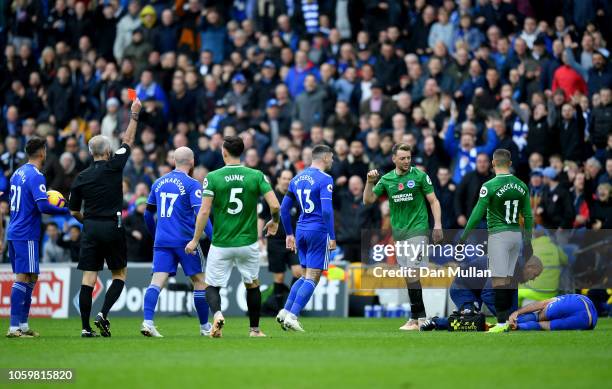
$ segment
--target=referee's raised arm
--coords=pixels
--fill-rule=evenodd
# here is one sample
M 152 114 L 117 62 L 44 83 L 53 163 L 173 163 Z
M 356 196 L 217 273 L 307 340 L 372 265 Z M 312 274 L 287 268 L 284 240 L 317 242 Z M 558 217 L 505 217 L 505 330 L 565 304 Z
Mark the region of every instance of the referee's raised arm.
M 138 123 L 139 114 L 142 107 L 140 100 L 137 97 L 133 102 L 131 107 L 130 120 L 127 128 L 124 133 L 121 141 L 131 147 L 132 147 L 135 139 L 135 136 Z

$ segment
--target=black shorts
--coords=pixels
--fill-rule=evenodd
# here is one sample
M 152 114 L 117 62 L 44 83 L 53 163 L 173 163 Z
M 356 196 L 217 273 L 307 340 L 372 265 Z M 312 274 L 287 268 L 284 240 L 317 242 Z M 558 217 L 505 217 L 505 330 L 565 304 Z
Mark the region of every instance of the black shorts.
M 90 219 L 84 221 L 79 260 L 78 269 L 86 271 L 99 271 L 103 270 L 105 260 L 109 270 L 118 270 L 127 266 L 127 253 L 125 231 L 124 227 L 118 227 L 116 220 L 109 219 L 103 220 L 94 220 Z
M 268 258 L 269 264 L 268 268 L 271 273 L 284 273 L 289 268 L 294 265 L 299 265 L 299 260 L 296 254 L 286 249 L 286 244 L 284 240 L 276 239 L 269 239 L 267 248 L 268 252 Z

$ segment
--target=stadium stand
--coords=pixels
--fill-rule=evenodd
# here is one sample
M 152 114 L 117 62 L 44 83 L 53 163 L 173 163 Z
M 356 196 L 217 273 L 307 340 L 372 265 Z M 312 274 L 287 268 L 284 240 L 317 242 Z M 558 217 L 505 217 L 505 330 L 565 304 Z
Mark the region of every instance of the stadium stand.
M 415 164 L 429 174 L 444 205 L 444 228 L 462 228 L 477 199 L 477 187 L 490 175 L 489 159 L 495 147 L 510 149 L 516 174 L 531 186 L 536 222 L 548 228 L 611 228 L 612 216 L 609 197 L 612 180 L 612 72 L 608 42 L 612 42 L 612 9 L 608 1 L 448 0 L 333 0 L 138 1 L 118 0 L 4 0 L 0 2 L 0 106 L 0 187 L 5 223 L 7 219 L 8 179 L 24 161 L 23 146 L 34 134 L 47 138 L 49 152 L 45 170 L 48 186 L 68 195 L 73 178 L 90 163 L 86 142 L 97 133 L 108 136 L 116 148 L 129 119 L 127 88 L 135 88 L 143 104 L 135 149 L 124 173 L 124 216 L 129 222 L 130 261 L 146 261 L 150 250 L 139 206 L 154 180 L 172 169 L 172 149 L 191 146 L 197 158 L 196 178 L 202 180 L 208 172 L 223 165 L 220 148 L 223 135 L 241 135 L 246 145 L 244 164 L 262 170 L 272 181 L 281 168 L 299 172 L 310 163 L 310 152 L 316 144 L 333 146 L 336 158 L 331 172 L 339 195 L 334 204 L 340 214 L 348 214 L 358 194 L 350 185 L 365 181 L 368 169 L 390 170 L 392 143 L 406 142 L 415 148 Z M 78 250 L 78 232 L 71 221 L 55 218 L 49 227 L 44 260 L 69 261 Z M 341 224 L 347 260 L 358 261 L 359 225 Z M 389 225 L 388 214 L 378 207 L 366 210 L 370 216 L 351 219 L 367 228 Z M 489 156 L 478 163 L 479 153 Z

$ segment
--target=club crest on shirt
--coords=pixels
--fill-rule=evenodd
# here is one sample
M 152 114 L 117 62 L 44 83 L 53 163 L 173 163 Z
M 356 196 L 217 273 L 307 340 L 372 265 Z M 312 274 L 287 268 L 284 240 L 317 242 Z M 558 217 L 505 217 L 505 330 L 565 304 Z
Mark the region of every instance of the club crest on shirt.
M 415 181 L 413 180 L 409 180 L 407 183 L 407 187 L 411 189 L 415 187 Z
M 398 186 L 398 190 L 400 190 L 400 191 L 404 189 L 404 185 L 403 183 L 399 183 Z

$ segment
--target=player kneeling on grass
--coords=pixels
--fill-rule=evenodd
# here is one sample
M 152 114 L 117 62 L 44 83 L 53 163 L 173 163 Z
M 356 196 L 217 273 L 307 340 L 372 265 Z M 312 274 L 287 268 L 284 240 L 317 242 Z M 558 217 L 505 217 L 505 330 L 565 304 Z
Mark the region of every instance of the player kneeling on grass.
M 257 201 L 262 194 L 269 207 L 272 218 L 265 226 L 268 236 L 276 234 L 278 229 L 280 205 L 267 179 L 262 172 L 240 165 L 240 157 L 244 150 L 244 144 L 241 138 L 236 136 L 224 137 L 222 152 L 225 166 L 208 174 L 203 183 L 203 200 L 196 222 L 196 226 L 192 240 L 185 247 L 185 253 L 192 253 L 196 248 L 212 209 L 215 217 L 213 237 L 206 265 L 206 297 L 214 316 L 210 337 L 221 337 L 225 319 L 221 310 L 220 288 L 227 286 L 234 264 L 241 274 L 246 289 L 246 297 L 250 324 L 249 337 L 266 337 L 259 327 L 261 311 L 261 293 L 258 277 L 260 269 L 257 221 Z
M 283 329 L 289 329 L 297 331 L 304 331 L 297 318 L 301 311 L 311 298 L 319 281 L 322 271 L 327 269 L 330 251 L 336 249 L 332 200 L 333 178 L 324 172 L 330 169 L 333 161 L 333 152 L 328 146 L 315 146 L 312 151 L 312 165 L 292 179 L 287 193 L 284 197 L 281 207 L 281 216 L 286 236 L 286 243 L 287 249 L 297 252 L 301 266 L 306 269 L 305 276 L 296 281 L 291 289 L 284 308 L 277 314 L 277 320 Z M 295 237 L 292 230 L 290 211 L 296 200 L 300 205 L 301 213 L 297 223 Z
M 182 248 L 191 240 L 195 227 L 196 215 L 202 203 L 202 190 L 198 181 L 190 177 L 194 166 L 194 155 L 191 149 L 184 147 L 180 147 L 174 152 L 176 169 L 160 178 L 153 184 L 147 203 L 147 209 L 145 213 L 145 222 L 148 230 L 155 238 L 153 258 L 153 274 L 151 283 L 144 295 L 144 320 L 142 324 L 141 332 L 144 336 L 155 337 L 162 337 L 153 321 L 155 309 L 161 289 L 169 277 L 176 274 L 179 262 L 186 276 L 190 277 L 194 286 L 193 300 L 200 322 L 200 334 L 208 336 L 212 325 L 208 322 L 209 307 L 206 300 L 204 277 L 202 266 L 203 256 L 199 246 L 197 252 L 186 254 Z M 212 237 L 212 226 L 209 221 L 205 231 L 208 237 Z M 157 226 L 154 219 L 154 213 L 157 217 Z
M 547 330 L 551 331 L 570 330 L 591 330 L 595 328 L 598 318 L 597 311 L 593 303 L 588 297 L 577 294 L 568 294 L 542 301 L 533 303 L 519 309 L 511 314 L 509 320 L 510 328 L 514 330 L 528 331 L 533 330 Z
M 473 317 L 479 315 L 485 305 L 493 315 L 496 316 L 495 299 L 495 291 L 492 287 L 491 278 L 455 278 L 449 289 L 449 295 L 458 310 L 455 316 L 460 316 Z M 537 256 L 533 256 L 516 272 L 516 276 L 511 285 L 514 292 L 512 298 L 512 310 L 518 309 L 518 292 L 516 289 L 516 284 L 533 280 L 539 276 L 543 270 L 543 266 L 541 261 Z M 443 330 L 447 330 L 451 331 L 455 330 L 450 324 L 453 320 L 452 316 L 448 318 L 442 317 L 435 317 L 425 321 L 420 327 L 421 331 Z M 486 270 L 487 266 L 487 258 L 478 258 L 465 265 L 480 270 Z M 480 331 L 486 330 L 485 326 L 481 329 L 473 329 Z M 457 329 L 463 331 L 465 329 Z

